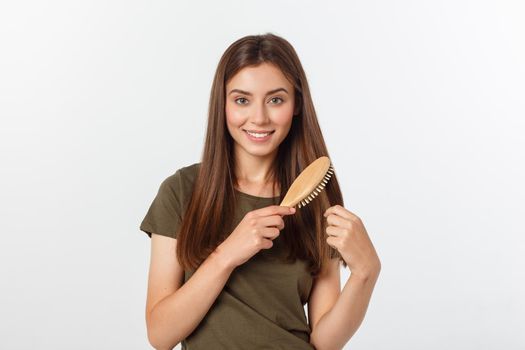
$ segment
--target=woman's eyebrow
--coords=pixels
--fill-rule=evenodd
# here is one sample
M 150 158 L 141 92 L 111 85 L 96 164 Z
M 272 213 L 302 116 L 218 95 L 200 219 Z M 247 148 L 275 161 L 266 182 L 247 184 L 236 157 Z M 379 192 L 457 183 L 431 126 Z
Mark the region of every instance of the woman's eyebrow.
M 232 93 L 236 92 L 250 96 L 252 96 L 252 93 L 239 89 L 233 89 L 227 94 L 229 95 Z M 268 95 L 281 91 L 283 91 L 288 94 L 288 91 L 284 88 L 280 87 L 280 88 L 275 89 L 267 92 L 266 95 Z

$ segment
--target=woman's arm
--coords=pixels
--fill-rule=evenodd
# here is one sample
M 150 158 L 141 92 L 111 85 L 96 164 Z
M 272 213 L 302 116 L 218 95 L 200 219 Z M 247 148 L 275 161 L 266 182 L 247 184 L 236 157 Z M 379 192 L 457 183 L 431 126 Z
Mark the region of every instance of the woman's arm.
M 338 298 L 332 308 L 319 319 L 316 327 L 312 330 L 311 341 L 319 350 L 341 349 L 352 336 L 360 325 L 365 315 L 370 299 L 381 269 L 381 263 L 362 221 L 358 216 L 340 205 L 336 205 L 327 209 L 324 214 L 327 220 L 326 232 L 328 236 L 326 239 L 327 243 L 338 251 L 351 271 L 351 274 Z
M 368 307 L 374 287 L 379 275 L 379 269 L 367 277 L 351 274 L 336 302 L 329 312 L 325 313 L 320 319 L 310 337 L 310 342 L 314 345 L 317 350 L 323 350 L 342 349 L 347 342 L 351 338 L 362 323 Z
M 189 279 L 176 290 L 155 304 L 151 310 L 146 314 L 149 343 L 156 349 L 172 349 L 192 332 L 202 320 L 222 290 L 234 268 L 219 252 L 219 246 L 213 253 L 208 256 Z

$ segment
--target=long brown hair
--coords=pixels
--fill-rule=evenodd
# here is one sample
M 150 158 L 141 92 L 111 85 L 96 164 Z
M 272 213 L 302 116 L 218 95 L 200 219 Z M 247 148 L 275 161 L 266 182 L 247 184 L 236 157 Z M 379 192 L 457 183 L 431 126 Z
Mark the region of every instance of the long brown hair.
M 234 171 L 235 167 L 233 152 L 234 141 L 226 127 L 225 101 L 226 95 L 225 91 L 226 83 L 238 72 L 245 67 L 256 66 L 264 62 L 273 64 L 280 69 L 295 88 L 295 105 L 293 121 L 289 133 L 279 146 L 276 158 L 272 167 L 272 173 L 280 185 L 280 200 L 281 202 L 291 184 L 304 168 L 320 156 L 329 156 L 317 118 L 305 73 L 295 50 L 287 40 L 271 33 L 261 35 L 250 35 L 239 39 L 228 47 L 221 58 L 215 73 L 210 95 L 206 137 L 198 174 L 195 180 L 192 195 L 187 205 L 177 239 L 177 255 L 180 265 L 186 270 L 195 270 L 202 262 L 233 230 L 233 220 L 235 208 L 235 188 L 237 181 Z M 329 258 L 336 257 L 346 266 L 338 251 L 327 244 L 326 223 L 323 214 L 328 207 L 338 204 L 343 206 L 343 199 L 337 179 L 334 173 L 323 191 L 307 205 L 297 210 L 296 214 L 283 217 L 285 228 L 281 231 L 280 236 L 288 249 L 287 261 L 293 261 L 297 258 L 307 260 L 311 275 L 316 276 Z

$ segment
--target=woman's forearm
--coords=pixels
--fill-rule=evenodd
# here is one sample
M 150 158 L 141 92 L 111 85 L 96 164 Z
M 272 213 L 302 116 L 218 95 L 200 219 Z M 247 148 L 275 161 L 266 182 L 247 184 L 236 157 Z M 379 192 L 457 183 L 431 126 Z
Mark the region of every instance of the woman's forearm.
M 153 308 L 149 316 L 148 329 L 148 337 L 151 344 L 157 349 L 172 349 L 195 329 L 207 313 L 222 290 L 234 268 L 217 250 L 208 256 L 196 270 L 192 276 L 174 293 L 163 299 Z

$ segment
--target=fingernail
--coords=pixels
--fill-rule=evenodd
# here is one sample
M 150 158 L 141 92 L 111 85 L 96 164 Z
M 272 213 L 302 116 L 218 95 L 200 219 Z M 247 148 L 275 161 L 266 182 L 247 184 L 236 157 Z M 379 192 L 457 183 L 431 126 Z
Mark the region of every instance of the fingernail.
M 290 207 L 290 212 L 294 213 L 296 210 L 296 209 L 292 207 L 291 209 Z

